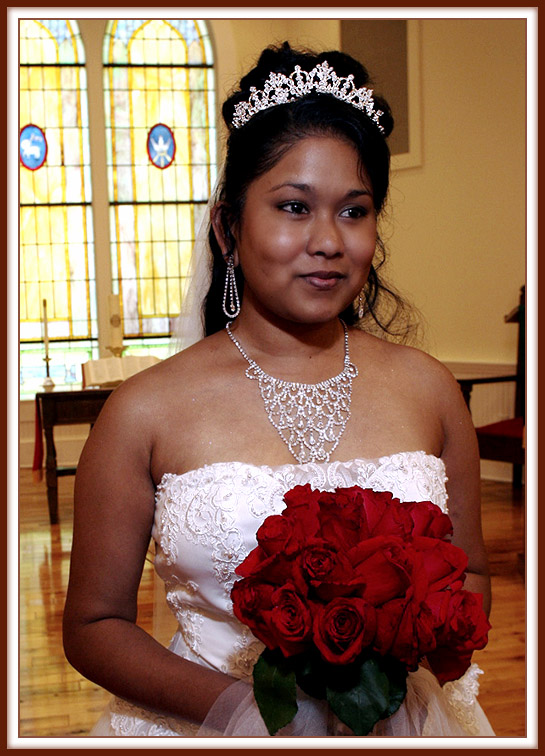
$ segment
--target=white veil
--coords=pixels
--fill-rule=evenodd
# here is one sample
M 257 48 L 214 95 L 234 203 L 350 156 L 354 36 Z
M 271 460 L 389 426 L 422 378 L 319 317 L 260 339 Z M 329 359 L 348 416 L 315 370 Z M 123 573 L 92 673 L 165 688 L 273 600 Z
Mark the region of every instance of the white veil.
M 193 248 L 188 273 L 183 286 L 181 311 L 174 323 L 172 331 L 171 353 L 176 353 L 190 346 L 205 337 L 204 321 L 202 309 L 203 302 L 210 285 L 212 274 L 212 254 L 208 242 L 208 238 L 211 210 L 215 203 L 217 191 L 222 182 L 224 172 L 220 170 L 214 187 L 200 222 Z

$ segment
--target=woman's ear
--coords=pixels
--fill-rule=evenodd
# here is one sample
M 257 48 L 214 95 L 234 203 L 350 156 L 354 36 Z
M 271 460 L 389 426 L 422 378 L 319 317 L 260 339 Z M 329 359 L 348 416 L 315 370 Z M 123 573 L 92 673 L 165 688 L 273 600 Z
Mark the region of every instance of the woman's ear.
M 234 254 L 234 260 L 236 266 L 238 263 L 238 257 L 236 253 L 236 241 L 231 231 L 228 220 L 227 213 L 227 205 L 223 202 L 219 202 L 212 208 L 211 215 L 211 224 L 224 259 L 228 257 L 230 254 Z

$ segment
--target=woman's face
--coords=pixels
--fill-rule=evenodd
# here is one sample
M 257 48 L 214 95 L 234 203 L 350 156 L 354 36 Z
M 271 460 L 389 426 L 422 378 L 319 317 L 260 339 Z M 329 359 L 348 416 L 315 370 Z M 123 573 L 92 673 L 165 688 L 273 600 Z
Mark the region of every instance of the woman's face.
M 248 189 L 241 218 L 235 230 L 236 248 L 235 262 L 240 263 L 245 279 L 243 309 L 253 308 L 293 322 L 304 323 L 322 323 L 334 318 L 355 299 L 367 279 L 376 245 L 376 221 L 371 184 L 366 174 L 360 171 L 357 151 L 349 142 L 333 137 L 313 136 L 304 138 L 289 149 L 274 167 L 254 181 Z

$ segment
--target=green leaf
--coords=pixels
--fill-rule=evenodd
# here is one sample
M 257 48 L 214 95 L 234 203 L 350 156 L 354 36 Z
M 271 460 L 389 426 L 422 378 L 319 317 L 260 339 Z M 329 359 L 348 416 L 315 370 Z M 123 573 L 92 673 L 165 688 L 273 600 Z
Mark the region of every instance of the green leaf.
M 406 678 L 407 680 L 407 670 L 404 665 L 392 657 L 387 656 L 383 657 L 379 656 L 376 661 L 387 676 L 389 681 L 389 687 L 390 703 L 385 712 L 381 718 L 387 718 L 397 711 L 405 698 L 407 691 Z
M 262 717 L 270 735 L 274 735 L 277 731 L 292 721 L 297 712 L 296 691 L 296 681 L 295 674 L 289 661 L 282 656 L 281 652 L 265 649 L 254 666 L 253 674 L 254 684 L 254 695 Z
M 327 683 L 327 699 L 333 711 L 342 722 L 352 729 L 355 735 L 367 735 L 378 720 L 389 716 L 398 709 L 406 695 L 406 669 L 395 661 L 374 654 L 363 659 L 359 667 L 357 680 L 352 679 L 348 682 L 339 669 L 329 676 Z M 354 664 L 351 671 L 358 665 Z
M 312 649 L 308 651 L 298 654 L 292 658 L 295 671 L 297 684 L 308 695 L 318 699 L 326 699 L 326 683 L 327 665 L 322 659 L 319 653 Z

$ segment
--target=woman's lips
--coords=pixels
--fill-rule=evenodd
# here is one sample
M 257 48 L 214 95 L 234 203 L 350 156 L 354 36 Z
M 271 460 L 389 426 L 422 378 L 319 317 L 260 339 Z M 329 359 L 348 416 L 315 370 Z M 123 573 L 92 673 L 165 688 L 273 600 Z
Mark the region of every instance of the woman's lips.
M 320 290 L 329 290 L 334 288 L 344 276 L 338 272 L 318 271 L 303 275 L 302 278 L 313 287 Z

